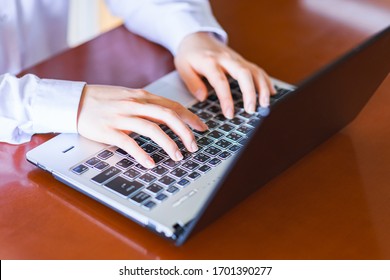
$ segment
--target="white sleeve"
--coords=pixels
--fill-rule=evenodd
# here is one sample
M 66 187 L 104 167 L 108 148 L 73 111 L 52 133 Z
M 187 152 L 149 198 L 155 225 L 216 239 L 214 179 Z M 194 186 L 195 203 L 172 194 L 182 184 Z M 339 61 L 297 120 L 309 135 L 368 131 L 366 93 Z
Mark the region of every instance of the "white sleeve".
M 176 54 L 177 48 L 184 37 L 192 33 L 199 32 L 209 32 L 213 33 L 221 40 L 227 42 L 227 34 L 218 23 L 212 13 L 209 1 L 205 0 L 185 0 L 180 1 L 174 0 L 129 0 L 125 1 L 121 0 L 106 0 L 111 11 L 116 15 L 124 19 L 125 25 L 129 30 L 163 46 L 167 48 L 172 54 Z
M 77 120 L 78 108 L 82 91 L 85 84 L 84 82 L 74 82 L 45 79 L 40 79 L 34 75 L 29 74 L 19 78 L 9 74 L 0 75 L 0 142 L 7 142 L 13 144 L 17 144 L 26 142 L 30 140 L 32 135 L 36 133 L 63 132 L 77 133 Z

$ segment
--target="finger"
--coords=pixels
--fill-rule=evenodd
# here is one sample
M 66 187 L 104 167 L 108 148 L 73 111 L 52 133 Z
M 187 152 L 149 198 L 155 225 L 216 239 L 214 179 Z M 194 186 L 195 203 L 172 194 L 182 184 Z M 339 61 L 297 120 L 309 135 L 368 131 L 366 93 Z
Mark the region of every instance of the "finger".
M 268 77 L 270 76 L 266 74 L 266 80 L 271 93 L 271 95 L 275 95 L 277 92 L 276 88 L 275 87 L 274 83 L 270 77 Z
M 221 59 L 221 64 L 224 68 L 234 79 L 238 81 L 241 91 L 243 95 L 244 102 L 244 106 L 245 110 L 249 113 L 254 113 L 256 109 L 256 93 L 255 86 L 252 73 L 248 66 L 246 66 L 244 61 L 233 59 L 229 59 L 223 58 L 225 59 Z
M 264 76 L 268 87 L 271 94 L 272 95 L 276 94 L 277 92 L 276 90 L 273 82 L 269 75 L 264 70 L 260 68 L 261 71 Z M 259 68 L 256 65 L 254 66 L 257 68 Z
M 179 103 L 165 98 L 153 95 L 151 95 L 149 100 L 147 101 L 153 104 L 158 105 L 162 107 L 168 108 L 176 112 L 182 121 L 189 125 L 190 126 L 194 129 L 200 131 L 204 131 L 208 129 L 207 125 L 203 123 L 201 119 L 196 115 L 187 109 Z
M 204 64 L 206 66 L 202 69 L 202 73 L 206 77 L 210 84 L 214 89 L 217 95 L 221 105 L 222 111 L 225 117 L 231 119 L 234 115 L 234 107 L 233 100 L 231 95 L 230 86 L 225 73 L 221 68 L 215 61 Z
M 204 83 L 200 77 L 189 64 L 183 62 L 183 63 L 179 64 L 178 62 L 176 65 L 176 70 L 177 68 L 179 74 L 189 90 L 199 101 L 204 101 L 206 98 L 208 94 L 207 89 Z
M 184 159 L 178 147 L 174 141 L 155 123 L 151 121 L 141 118 L 136 117 L 132 117 L 124 118 L 126 117 L 117 120 L 114 124 L 115 128 L 122 129 L 130 130 L 138 134 L 146 136 L 150 138 L 166 151 L 167 153 L 173 160 L 178 161 Z
M 140 164 L 147 168 L 153 168 L 155 165 L 155 163 L 151 157 L 136 143 L 134 139 L 133 139 L 123 132 L 118 130 L 114 129 L 107 134 L 107 138 L 111 140 L 106 142 L 107 143 L 112 144 L 124 150 L 136 160 Z
M 198 150 L 195 138 L 192 132 L 175 111 L 165 107 L 159 105 L 153 104 L 142 104 L 132 111 L 133 116 L 135 114 L 142 117 L 167 125 L 175 134 L 179 136 L 188 151 L 194 152 Z M 174 143 L 161 129 L 159 126 L 159 130 Z M 160 146 L 164 148 L 163 144 Z
M 267 75 L 262 69 L 258 68 L 254 70 L 253 77 L 259 93 L 259 102 L 260 106 L 264 107 L 268 107 L 269 106 L 270 98 L 270 92 L 269 83 L 267 80 Z

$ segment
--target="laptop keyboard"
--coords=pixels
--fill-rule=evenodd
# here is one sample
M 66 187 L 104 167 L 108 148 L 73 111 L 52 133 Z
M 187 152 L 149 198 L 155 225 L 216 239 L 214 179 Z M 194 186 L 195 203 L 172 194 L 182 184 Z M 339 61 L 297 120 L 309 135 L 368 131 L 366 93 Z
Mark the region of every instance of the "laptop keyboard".
M 255 114 L 248 114 L 243 109 L 243 99 L 237 82 L 233 80 L 230 85 L 235 106 L 235 115 L 233 119 L 226 119 L 223 115 L 216 95 L 213 90 L 205 101 L 194 104 L 189 110 L 198 115 L 208 126 L 210 130 L 203 132 L 193 130 L 199 148 L 197 152 L 191 153 L 186 150 L 183 144 L 170 128 L 164 125 L 160 125 L 167 135 L 175 141 L 185 158 L 178 162 L 173 161 L 162 148 L 149 138 L 141 135 L 131 135 L 144 151 L 152 157 L 156 164 L 155 168 L 147 169 L 135 161 L 135 159 L 120 148 L 112 147 L 106 149 L 89 158 L 71 169 L 74 173 L 81 175 L 92 169 L 99 170 L 98 174 L 90 178 L 91 181 L 112 191 L 116 194 L 127 199 L 145 209 L 150 210 L 163 202 L 170 196 L 174 195 L 195 181 L 225 160 L 236 154 L 247 141 L 264 114 L 260 108 Z M 277 94 L 271 98 L 271 106 L 291 91 L 277 87 Z

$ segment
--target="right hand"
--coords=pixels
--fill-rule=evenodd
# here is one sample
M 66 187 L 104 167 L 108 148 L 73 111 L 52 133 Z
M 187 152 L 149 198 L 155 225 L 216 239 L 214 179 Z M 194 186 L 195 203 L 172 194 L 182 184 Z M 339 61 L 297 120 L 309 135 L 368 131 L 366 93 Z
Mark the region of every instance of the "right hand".
M 198 149 L 195 138 L 191 130 L 187 125 L 198 131 L 203 131 L 208 128 L 197 116 L 178 103 L 170 100 L 150 93 L 141 89 L 131 89 L 122 87 L 93 85 L 86 85 L 83 91 L 79 107 L 78 123 L 77 125 L 80 135 L 92 140 L 116 146 L 124 150 L 133 157 L 146 168 L 151 168 L 155 166 L 153 159 L 128 135 L 132 132 L 149 137 L 166 151 L 166 152 L 173 160 L 178 161 L 183 158 L 182 154 L 174 141 L 160 128 L 158 124 L 166 124 L 173 132 L 179 136 L 188 151 L 194 152 Z

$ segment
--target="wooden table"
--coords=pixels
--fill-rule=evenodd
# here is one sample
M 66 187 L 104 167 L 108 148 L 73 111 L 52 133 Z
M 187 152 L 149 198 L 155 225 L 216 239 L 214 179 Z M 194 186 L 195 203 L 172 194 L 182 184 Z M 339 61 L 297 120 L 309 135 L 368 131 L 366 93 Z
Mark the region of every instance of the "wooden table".
M 26 161 L 25 153 L 54 135 L 35 135 L 30 143 L 18 146 L 0 143 L 0 259 L 390 259 L 390 109 L 390 81 L 388 77 L 355 121 L 343 130 L 208 227 L 192 237 L 183 246 L 178 248 L 106 207 L 64 185 Z M 386 0 L 336 1 L 297 0 L 293 1 L 213 0 L 212 5 L 216 16 L 230 35 L 229 44 L 248 58 L 265 68 L 271 75 L 291 83 L 297 83 L 390 23 L 390 2 Z M 172 58 L 165 50 L 119 27 L 85 44 L 58 55 L 26 71 L 47 78 L 83 80 L 89 83 L 112 84 L 133 87 L 142 87 L 173 69 Z

